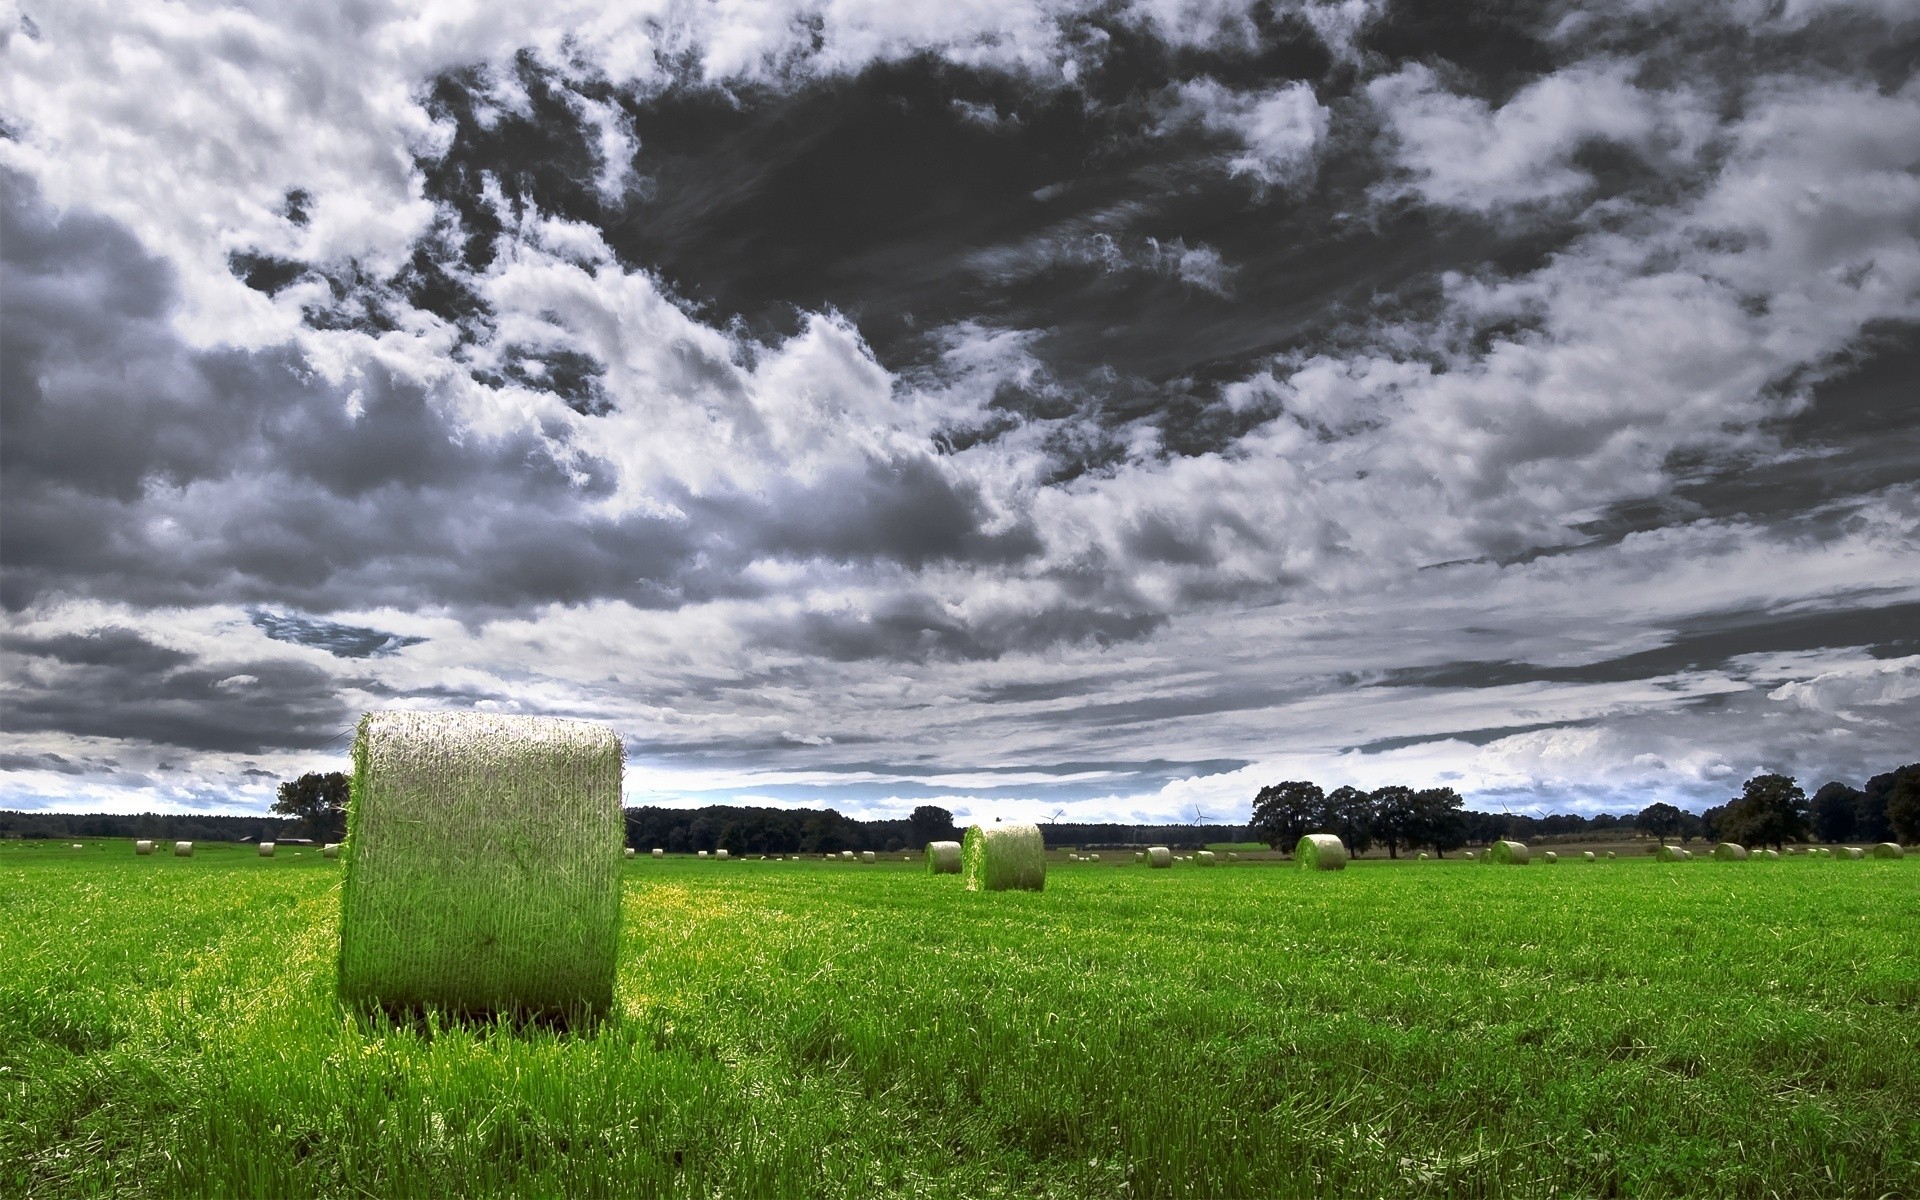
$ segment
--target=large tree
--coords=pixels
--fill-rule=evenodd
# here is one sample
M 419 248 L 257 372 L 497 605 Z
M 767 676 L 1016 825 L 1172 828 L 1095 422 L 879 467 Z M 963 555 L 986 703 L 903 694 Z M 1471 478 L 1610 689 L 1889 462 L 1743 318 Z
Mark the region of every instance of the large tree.
M 1372 825 L 1372 805 L 1368 793 L 1351 786 L 1342 786 L 1326 796 L 1322 809 L 1309 831 L 1332 833 L 1339 837 L 1353 855 L 1363 854 L 1375 841 Z
M 1865 784 L 1856 808 L 1856 827 L 1852 836 L 1862 841 L 1877 842 L 1891 840 L 1896 836 L 1890 820 L 1889 804 L 1904 774 L 1920 770 L 1920 764 L 1912 764 L 1870 778 Z
M 1884 812 L 1892 839 L 1909 844 L 1920 843 L 1920 762 L 1899 767 L 1888 775 Z
M 1655 802 L 1642 809 L 1633 822 L 1636 828 L 1661 840 L 1680 834 L 1686 826 L 1686 813 L 1675 806 L 1664 802 Z
M 343 772 L 306 773 L 295 780 L 281 783 L 271 810 L 300 819 L 308 836 L 317 840 L 336 841 L 344 837 L 345 813 L 350 791 L 349 777 Z
M 957 833 L 952 813 L 948 810 L 932 805 L 922 805 L 914 809 L 908 820 L 914 836 L 922 846 L 931 841 L 955 840 Z
M 1430 847 L 1438 854 L 1465 846 L 1467 839 L 1467 827 L 1463 809 L 1464 799 L 1451 787 L 1421 789 L 1413 794 L 1410 801 L 1411 816 L 1406 833 L 1408 845 L 1414 847 L 1424 845 Z
M 1402 785 L 1389 785 L 1373 790 L 1367 797 L 1368 824 L 1376 841 L 1388 848 L 1390 858 L 1397 859 L 1401 844 L 1412 844 L 1416 819 L 1413 789 Z
M 1319 785 L 1306 781 L 1288 781 L 1261 788 L 1255 797 L 1249 829 L 1253 837 L 1266 843 L 1270 848 L 1290 851 L 1306 833 L 1311 832 L 1324 811 L 1326 798 Z
M 1863 795 L 1859 790 L 1839 781 L 1831 781 L 1819 788 L 1811 801 L 1811 818 L 1813 834 L 1820 842 L 1835 843 L 1847 840 L 1854 835 L 1857 811 Z
M 1802 840 L 1807 834 L 1809 826 L 1809 806 L 1804 792 L 1792 777 L 1769 773 L 1746 780 L 1742 795 L 1725 805 L 1725 814 L 1719 822 L 1719 836 L 1734 842 L 1779 847 L 1790 841 Z

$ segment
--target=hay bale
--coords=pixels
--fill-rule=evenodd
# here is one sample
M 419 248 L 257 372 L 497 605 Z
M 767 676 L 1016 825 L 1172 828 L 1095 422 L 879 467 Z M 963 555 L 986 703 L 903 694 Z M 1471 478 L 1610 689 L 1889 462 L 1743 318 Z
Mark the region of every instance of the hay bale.
M 1295 857 L 1301 868 L 1309 870 L 1343 870 L 1347 864 L 1349 856 L 1347 849 L 1337 836 L 1323 833 L 1304 835 L 1295 846 Z
M 1616 852 L 1610 850 L 1606 852 L 1605 857 L 1610 860 L 1616 859 Z
M 854 861 L 856 857 L 855 852 L 849 850 L 841 852 L 840 856 L 843 861 Z
M 1865 855 L 1864 849 L 1857 847 L 1847 847 L 1845 853 L 1847 858 L 1856 860 L 1863 859 Z
M 867 864 L 871 864 L 877 862 L 877 856 L 875 852 L 869 851 L 865 851 L 860 853 L 860 862 Z
M 1170 869 L 1173 859 L 1170 849 L 1165 846 L 1153 846 L 1143 852 L 1145 861 L 1149 869 Z
M 1508 839 L 1501 839 L 1491 844 L 1486 851 L 1485 861 L 1502 865 L 1528 865 L 1531 860 L 1531 853 L 1528 847 L 1522 843 Z
M 701 850 L 696 853 L 699 858 L 705 858 L 709 857 L 709 852 L 705 850 Z
M 1214 852 L 1202 850 L 1196 853 L 1195 858 L 1197 865 L 1204 866 L 1211 866 L 1216 864 L 1216 856 Z
M 724 860 L 730 858 L 730 852 L 726 849 L 717 849 L 714 853 L 716 859 Z
M 1558 859 L 1557 853 L 1553 851 L 1545 851 L 1542 856 L 1544 864 L 1551 865 L 1557 863 Z
M 321 853 L 323 857 L 330 859 L 338 859 L 340 850 L 340 843 L 326 843 L 321 848 Z
M 1428 855 L 1425 851 L 1421 851 L 1416 854 L 1416 861 L 1424 861 L 1428 860 Z
M 75 850 L 80 850 L 84 849 L 84 844 L 80 843 L 71 843 L 71 848 Z
M 1597 860 L 1596 852 L 1587 851 L 1583 853 L 1583 861 L 1591 863 Z
M 276 843 L 272 842 L 262 842 L 258 844 L 258 856 L 264 858 L 270 858 L 275 856 L 276 848 Z
M 1721 861 L 1746 861 L 1750 856 L 1749 852 L 1745 847 L 1729 842 L 1723 842 L 1716 845 L 1712 853 L 1712 857 Z
M 622 872 L 615 851 L 625 835 L 621 805 L 622 743 L 612 729 L 597 723 L 488 713 L 380 712 L 363 716 L 354 745 L 348 845 L 340 924 L 339 995 L 348 1002 L 403 1010 L 438 1005 L 457 1012 L 585 1015 L 611 1006 L 618 945 Z
M 191 857 L 194 852 L 194 843 L 190 841 L 175 841 L 173 848 L 173 854 L 177 857 Z
M 1882 842 L 1874 845 L 1871 849 L 1871 856 L 1877 859 L 1901 859 L 1904 855 L 1904 849 L 1896 842 Z
M 663 848 L 653 848 L 650 852 L 650 856 L 655 859 L 661 859 L 665 857 L 665 852 Z
M 635 847 L 624 847 L 623 854 L 624 859 L 632 859 L 636 857 L 637 851 Z
M 1101 856 L 1097 853 L 1095 853 L 1088 856 L 1090 861 L 1097 862 L 1101 861 Z
M 988 826 L 973 824 L 965 832 L 962 845 L 962 873 L 968 891 L 1026 890 L 1043 891 L 1045 880 L 1045 852 L 1043 836 L 1037 825 L 1029 823 L 998 823 Z
M 152 855 L 154 848 L 154 843 L 152 840 L 143 839 L 134 841 L 134 850 L 136 855 L 145 856 Z
M 1686 852 L 1680 848 L 1662 843 L 1655 852 L 1658 861 L 1667 862 L 1676 862 L 1684 859 Z
M 1761 851 L 1762 857 L 1768 860 L 1777 860 L 1781 858 L 1780 851 L 1770 848 Z
M 1225 859 L 1230 863 L 1239 861 L 1239 856 L 1237 852 L 1228 852 Z

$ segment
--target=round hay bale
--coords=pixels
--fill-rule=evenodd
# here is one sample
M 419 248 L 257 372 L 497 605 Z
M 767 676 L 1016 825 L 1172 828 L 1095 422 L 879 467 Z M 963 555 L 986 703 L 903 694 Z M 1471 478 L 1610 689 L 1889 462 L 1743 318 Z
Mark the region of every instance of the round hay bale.
M 340 847 L 340 843 L 326 843 L 321 848 L 321 853 L 324 858 L 335 859 L 339 858 Z
M 663 848 L 653 848 L 650 852 L 650 856 L 655 859 L 661 859 L 665 857 L 665 852 Z
M 723 860 L 730 858 L 730 852 L 725 848 L 715 850 L 715 858 Z
M 962 845 L 962 873 L 967 891 L 1043 890 L 1045 882 L 1045 852 L 1043 836 L 1037 825 L 1029 823 L 998 823 L 988 826 L 974 823 L 965 832 Z
M 1585 851 L 1583 854 L 1583 861 L 1591 863 L 1598 859 L 1594 851 Z
M 585 1015 L 611 1006 L 618 946 L 622 873 L 615 850 L 623 840 L 621 739 L 605 725 L 561 719 L 487 713 L 379 712 L 363 716 L 354 745 L 347 856 L 340 925 L 339 992 L 343 1000 L 405 1011 L 430 1006 L 472 1014 Z
M 1615 851 L 1610 850 L 1606 852 L 1605 857 L 1610 860 L 1615 859 L 1617 855 Z
M 75 850 L 80 850 L 84 849 L 84 845 L 81 843 L 71 843 L 71 848 Z
M 1321 833 L 1304 835 L 1295 846 L 1295 857 L 1302 869 L 1335 871 L 1344 869 L 1348 862 L 1349 854 L 1343 842 L 1335 835 Z
M 1149 869 L 1170 869 L 1173 859 L 1170 848 L 1163 846 L 1153 846 L 1143 852 L 1145 861 Z
M 1088 856 L 1089 861 L 1097 862 L 1101 861 L 1101 857 L 1097 852 Z
M 275 856 L 276 848 L 276 843 L 272 842 L 262 842 L 258 844 L 258 856 L 264 858 L 270 858 Z
M 696 853 L 699 858 L 705 858 L 709 857 L 709 852 L 705 850 L 701 850 Z
M 1428 854 L 1424 851 L 1419 851 L 1416 856 L 1416 861 L 1424 861 L 1428 860 Z
M 1487 849 L 1485 861 L 1502 865 L 1528 865 L 1531 860 L 1531 852 L 1525 844 L 1508 839 L 1501 839 L 1491 844 Z
M 867 864 L 871 864 L 877 861 L 876 853 L 872 851 L 865 851 L 860 853 L 860 862 Z
M 1779 851 L 1768 847 L 1761 852 L 1763 858 L 1769 860 L 1777 860 L 1782 857 Z
M 625 847 L 623 853 L 624 859 L 632 859 L 636 857 L 637 851 L 635 847 Z
M 190 841 L 175 841 L 173 848 L 173 854 L 177 857 L 192 857 L 194 852 L 194 843 Z
M 1239 861 L 1239 856 L 1237 852 L 1228 852 L 1225 859 L 1230 863 Z
M 1662 843 L 1656 850 L 1657 861 L 1668 862 L 1682 861 L 1687 853 L 1680 848 Z
M 841 851 L 840 857 L 842 861 L 854 861 L 856 857 L 855 852 L 850 850 Z
M 1897 843 L 1888 841 L 1875 844 L 1871 850 L 1872 857 L 1879 859 L 1901 859 L 1904 855 L 1904 849 Z
M 154 843 L 152 840 L 143 839 L 134 841 L 134 850 L 136 855 L 145 856 L 152 855 L 154 848 Z
M 1556 864 L 1558 860 L 1557 852 L 1553 851 L 1545 851 L 1542 856 L 1543 862 L 1548 865 Z
M 1722 842 L 1717 844 L 1712 852 L 1712 858 L 1723 861 L 1746 861 L 1750 856 L 1749 851 L 1741 845 L 1729 842 Z
M 1847 847 L 1845 853 L 1847 858 L 1857 860 L 1865 858 L 1865 851 L 1859 847 Z
M 1216 856 L 1214 852 L 1202 850 L 1196 853 L 1194 857 L 1197 865 L 1204 866 L 1211 866 L 1216 864 Z

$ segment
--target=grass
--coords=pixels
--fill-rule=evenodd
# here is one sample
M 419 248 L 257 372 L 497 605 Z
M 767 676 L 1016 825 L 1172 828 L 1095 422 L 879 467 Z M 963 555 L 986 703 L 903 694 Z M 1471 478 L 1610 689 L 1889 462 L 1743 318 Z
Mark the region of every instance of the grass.
M 915 864 L 627 862 L 615 1017 L 592 1031 L 366 1023 L 333 1000 L 339 864 L 289 845 L 276 860 L 208 842 L 193 859 L 136 858 L 127 842 L 0 844 L 0 1195 L 1139 1196 L 1920 1195 L 1920 861 L 1793 860 L 1675 866 L 1632 857 L 1580 871 L 1489 871 L 1465 862 L 1357 862 L 1338 874 L 1246 863 L 1238 869 L 1150 871 L 1132 861 L 1050 865 L 1046 892 L 973 894 Z

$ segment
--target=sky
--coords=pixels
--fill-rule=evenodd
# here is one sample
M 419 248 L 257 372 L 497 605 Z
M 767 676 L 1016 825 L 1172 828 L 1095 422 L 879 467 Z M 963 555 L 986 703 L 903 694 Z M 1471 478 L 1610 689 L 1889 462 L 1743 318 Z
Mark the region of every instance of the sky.
M 1920 756 L 1920 9 L 1908 0 L 1602 0 L 1586 3 L 739 0 L 483 5 L 447 0 L 241 4 L 4 0 L 0 30 L 0 807 L 70 811 L 260 811 L 299 772 L 344 769 L 357 715 L 385 708 L 473 709 L 603 720 L 625 739 L 627 804 L 745 803 L 1086 820 L 1242 820 L 1264 784 L 1453 786 L 1483 811 L 1635 811 L 1656 800 L 1700 810 L 1764 771 L 1855 783 Z

